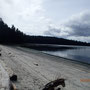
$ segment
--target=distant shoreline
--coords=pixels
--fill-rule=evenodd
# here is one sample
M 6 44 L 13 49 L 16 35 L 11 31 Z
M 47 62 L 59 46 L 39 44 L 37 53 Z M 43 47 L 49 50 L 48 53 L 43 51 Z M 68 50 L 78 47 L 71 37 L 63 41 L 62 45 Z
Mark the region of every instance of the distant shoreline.
M 71 59 L 63 57 L 50 54 L 44 52 L 39 50 L 33 49 L 26 47 L 21 47 L 23 48 L 31 50 L 37 52 L 50 56 L 55 57 L 61 59 L 61 58 L 64 59 L 69 62 L 76 63 L 74 64 L 79 64 L 87 66 L 88 65 L 89 67 L 90 64 L 85 62 L 83 62 L 73 59 Z M 58 59 L 59 63 L 60 61 Z M 57 60 L 55 60 L 56 61 L 57 63 Z
M 62 57 L 62 56 L 53 55 L 40 50 L 37 50 L 37 48 L 34 49 L 34 45 L 33 48 L 31 48 L 27 46 L 23 46 L 23 48 L 27 48 L 31 50 L 31 49 L 36 51 L 39 51 L 48 55 L 50 55 L 50 56 L 55 56 L 56 57 L 62 58 L 68 60 L 68 61 L 78 62 L 84 64 L 90 65 L 89 63 L 83 61 L 80 61 L 76 59 L 70 59 L 70 58 Z M 69 49 L 75 49 L 77 46 L 73 48 L 69 48 Z M 68 45 L 65 45 L 65 47 L 67 47 Z M 61 51 L 64 47 L 63 48 L 61 48 Z M 36 45 L 39 45 L 39 44 L 36 44 Z M 61 45 L 61 46 L 64 46 L 64 45 Z M 68 48 L 65 48 L 65 49 L 68 49 Z M 52 51 L 54 51 L 53 49 Z M 85 46 L 88 47 L 88 46 Z M 31 46 L 32 46 L 33 44 Z M 48 51 L 46 50 L 46 51 Z M 43 45 L 44 45 L 44 44 Z M 49 44 L 50 45 L 50 44 Z M 69 45 L 70 46 L 70 45 Z M 21 46 L 22 47 L 22 46 Z M 39 47 L 40 47 L 40 46 Z M 43 49 L 43 48 L 42 48 Z

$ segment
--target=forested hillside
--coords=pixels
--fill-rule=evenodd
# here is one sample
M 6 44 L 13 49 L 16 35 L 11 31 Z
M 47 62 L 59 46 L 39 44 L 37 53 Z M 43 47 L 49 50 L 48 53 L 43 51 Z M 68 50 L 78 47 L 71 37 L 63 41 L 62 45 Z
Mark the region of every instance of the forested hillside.
M 9 27 L 8 26 L 8 25 L 4 23 L 4 22 L 0 17 L 0 43 L 5 44 L 15 44 L 28 43 L 32 43 L 37 44 L 35 43 L 40 44 L 52 44 L 67 45 L 90 45 L 89 43 L 81 42 L 79 41 L 69 40 L 61 38 L 54 37 L 40 36 L 33 36 L 27 35 L 22 32 L 17 28 L 16 29 L 14 25 L 13 24 L 11 28 Z

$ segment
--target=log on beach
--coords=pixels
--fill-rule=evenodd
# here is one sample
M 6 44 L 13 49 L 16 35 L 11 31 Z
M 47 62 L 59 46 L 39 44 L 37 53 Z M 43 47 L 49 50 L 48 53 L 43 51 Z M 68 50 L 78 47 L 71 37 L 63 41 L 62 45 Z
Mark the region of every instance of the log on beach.
M 2 65 L 0 62 L 0 90 L 9 90 L 9 86 L 10 82 L 9 80 L 9 76 L 7 72 L 7 70 L 6 72 Z

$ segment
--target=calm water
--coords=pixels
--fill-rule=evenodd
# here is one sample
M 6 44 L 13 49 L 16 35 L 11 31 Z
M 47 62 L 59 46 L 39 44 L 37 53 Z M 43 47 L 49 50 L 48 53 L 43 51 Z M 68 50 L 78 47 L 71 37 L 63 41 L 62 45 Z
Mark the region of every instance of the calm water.
M 67 49 L 59 50 L 61 49 L 54 51 L 56 50 L 53 51 L 52 49 L 51 51 L 49 50 L 50 51 L 46 50 L 48 51 L 42 50 L 45 54 L 46 53 L 53 55 L 62 57 L 70 59 L 79 61 L 83 62 L 88 63 L 90 64 L 90 47 L 84 46 L 68 46 L 60 45 L 57 47 L 63 47 L 61 46 L 68 47 L 76 47 L 71 49 Z M 56 46 L 55 45 L 55 47 L 56 47 Z

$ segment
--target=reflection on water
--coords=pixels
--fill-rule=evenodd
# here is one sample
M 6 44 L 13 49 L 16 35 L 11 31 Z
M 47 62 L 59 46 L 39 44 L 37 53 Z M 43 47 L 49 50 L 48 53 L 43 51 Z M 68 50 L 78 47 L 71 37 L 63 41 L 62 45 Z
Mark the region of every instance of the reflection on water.
M 22 46 L 25 47 L 33 49 L 39 50 L 45 53 L 48 53 L 49 54 L 58 56 L 70 59 L 75 60 L 82 62 L 89 63 L 90 65 L 90 47 L 88 46 L 78 46 L 64 45 L 57 45 L 43 44 L 26 44 Z
M 33 49 L 43 51 L 64 51 L 70 49 L 68 50 L 73 49 L 77 49 L 77 47 L 70 46 L 60 45 L 56 45 L 44 44 L 28 44 L 26 45 L 26 44 L 22 46 L 24 47 L 30 48 Z
M 90 64 L 90 47 L 82 46 L 77 46 L 77 48 L 71 49 L 66 49 L 60 50 L 56 51 L 58 50 L 54 51 L 56 50 L 52 51 L 42 51 L 49 54 L 58 56 L 66 58 L 75 60 L 83 62 L 88 63 Z M 70 47 L 76 47 L 74 46 L 67 46 Z

